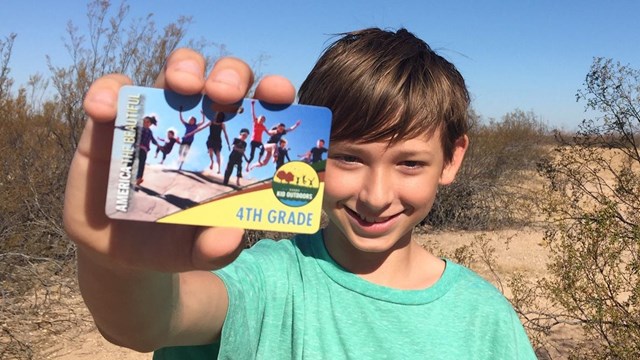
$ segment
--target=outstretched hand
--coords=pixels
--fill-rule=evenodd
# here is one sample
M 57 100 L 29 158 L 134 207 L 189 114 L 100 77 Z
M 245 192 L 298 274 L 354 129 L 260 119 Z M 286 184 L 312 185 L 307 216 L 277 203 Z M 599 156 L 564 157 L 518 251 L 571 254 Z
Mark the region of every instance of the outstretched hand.
M 221 267 L 233 260 L 240 251 L 243 230 L 224 228 L 202 228 L 187 226 L 112 220 L 105 215 L 105 201 L 111 153 L 111 145 L 117 108 L 117 96 L 119 88 L 132 83 L 129 78 L 120 74 L 111 74 L 98 79 L 93 83 L 85 97 L 84 106 L 88 119 L 70 168 L 65 196 L 64 211 L 65 228 L 84 256 L 90 257 L 92 262 L 106 266 L 116 266 L 122 269 L 142 269 L 175 272 L 197 269 L 211 269 Z M 237 58 L 222 58 L 216 63 L 209 76 L 205 77 L 205 61 L 201 55 L 189 49 L 179 49 L 170 55 L 162 72 L 155 83 L 156 87 L 169 89 L 184 95 L 204 93 L 217 103 L 231 104 L 241 100 L 253 83 L 253 75 L 248 65 Z M 255 98 L 269 102 L 283 104 L 294 102 L 295 90 L 288 80 L 278 76 L 267 76 L 258 85 L 255 92 Z

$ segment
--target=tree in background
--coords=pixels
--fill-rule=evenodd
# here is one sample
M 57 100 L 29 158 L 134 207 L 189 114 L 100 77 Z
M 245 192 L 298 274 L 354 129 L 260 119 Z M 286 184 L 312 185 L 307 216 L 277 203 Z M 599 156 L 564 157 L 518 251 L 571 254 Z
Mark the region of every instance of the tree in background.
M 640 71 L 607 59 L 595 58 L 577 99 L 586 102 L 586 109 L 594 118 L 582 122 L 579 132 L 572 138 L 562 140 L 551 159 L 540 164 L 540 174 L 547 180 L 541 204 L 550 225 L 544 238 L 551 255 L 549 267 L 550 276 L 536 284 L 523 285 L 521 281 L 512 282 L 515 303 L 533 330 L 546 335 L 557 324 L 580 326 L 585 334 L 584 342 L 574 348 L 572 357 L 594 359 L 639 359 L 640 355 L 640 156 L 638 148 L 640 129 Z
M 82 108 L 83 97 L 94 80 L 107 73 L 120 72 L 130 76 L 135 84 L 150 86 L 160 72 L 167 56 L 179 45 L 189 46 L 204 53 L 205 48 L 224 53 L 224 48 L 205 40 L 186 40 L 187 29 L 192 19 L 183 16 L 161 29 L 157 29 L 152 15 L 139 19 L 128 19 L 129 7 L 123 2 L 117 9 L 107 0 L 93 0 L 87 7 L 88 30 L 81 31 L 71 21 L 67 28 L 68 38 L 65 44 L 70 58 L 70 65 L 54 65 L 54 59 L 46 58 L 52 78 L 46 80 L 42 74 L 32 75 L 26 85 L 14 92 L 10 69 L 11 50 L 17 35 L 13 33 L 0 41 L 0 192 L 2 196 L 0 203 L 0 314 L 0 358 L 40 358 L 38 347 L 46 338 L 72 328 L 81 329 L 84 321 L 70 304 L 79 303 L 75 282 L 74 246 L 68 241 L 62 226 L 62 201 L 69 164 L 85 123 L 85 115 Z M 52 99 L 45 99 L 44 95 L 50 83 L 55 93 Z M 213 57 L 205 54 L 208 63 L 212 63 Z
M 56 93 L 56 101 L 59 105 L 59 117 L 68 124 L 69 132 L 64 136 L 68 139 L 69 149 L 65 149 L 65 155 L 71 156 L 79 140 L 80 134 L 84 126 L 84 115 L 82 107 L 82 100 L 90 85 L 101 76 L 110 73 L 120 73 L 128 75 L 137 86 L 152 86 L 161 70 L 168 55 L 181 44 L 204 53 L 208 64 L 214 60 L 209 49 L 218 49 L 218 55 L 225 55 L 225 47 L 203 39 L 185 41 L 188 27 L 191 23 L 191 17 L 180 16 L 176 21 L 165 26 L 162 31 L 158 31 L 152 14 L 128 21 L 129 7 L 124 1 L 115 9 L 110 0 L 94 0 L 87 5 L 88 30 L 82 33 L 70 20 L 67 27 L 68 38 L 65 46 L 72 62 L 67 66 L 56 66 L 51 58 L 47 57 L 48 67 L 52 74 L 52 83 Z

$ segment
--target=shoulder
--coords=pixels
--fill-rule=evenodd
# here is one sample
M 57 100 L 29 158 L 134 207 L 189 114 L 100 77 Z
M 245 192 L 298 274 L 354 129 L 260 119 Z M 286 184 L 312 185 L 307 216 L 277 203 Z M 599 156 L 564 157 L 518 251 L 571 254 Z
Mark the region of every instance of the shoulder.
M 456 273 L 456 279 L 447 295 L 453 304 L 454 300 L 459 305 L 461 305 L 469 311 L 484 313 L 491 315 L 505 316 L 509 318 L 515 313 L 510 303 L 502 293 L 491 283 L 473 271 L 466 267 L 447 260 L 447 267 L 451 270 Z
M 294 240 L 284 239 L 276 241 L 271 239 L 264 239 L 260 240 L 250 248 L 243 250 L 236 260 L 222 269 L 215 271 L 223 280 L 228 285 L 226 287 L 244 284 L 250 277 L 249 284 L 241 285 L 258 286 L 263 286 L 268 283 L 277 282 L 281 282 L 283 274 L 291 274 L 291 270 L 297 268 L 300 262 L 302 251 L 295 237 Z
M 271 269 L 274 267 L 281 267 L 290 259 L 295 258 L 297 250 L 296 244 L 294 240 L 286 239 L 277 240 L 269 239 L 261 239 L 255 243 L 252 247 L 243 251 L 237 261 L 241 261 L 246 260 L 243 258 L 249 258 L 252 263 L 264 268 Z
M 480 347 L 492 354 L 493 358 L 516 359 L 536 359 L 528 337 L 517 314 L 508 300 L 495 286 L 471 270 L 463 266 L 447 261 L 447 267 L 457 275 L 449 292 L 442 299 L 446 300 L 442 305 L 449 309 L 453 319 L 463 325 L 464 328 L 474 329 L 474 336 L 479 338 Z

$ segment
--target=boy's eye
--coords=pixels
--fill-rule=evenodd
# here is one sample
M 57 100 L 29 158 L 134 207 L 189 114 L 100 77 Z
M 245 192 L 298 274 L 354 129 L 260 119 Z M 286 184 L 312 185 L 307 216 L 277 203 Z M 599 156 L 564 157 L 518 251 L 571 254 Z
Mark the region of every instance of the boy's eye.
M 336 156 L 331 156 L 332 159 L 341 163 L 346 164 L 352 164 L 359 163 L 360 159 L 354 156 L 348 155 L 334 155 Z
M 354 156 L 343 156 L 341 159 L 342 161 L 347 162 L 358 162 L 358 158 L 357 158 Z
M 402 166 L 407 168 L 414 169 L 420 168 L 425 165 L 423 164 L 425 163 L 418 161 L 403 161 L 401 164 Z

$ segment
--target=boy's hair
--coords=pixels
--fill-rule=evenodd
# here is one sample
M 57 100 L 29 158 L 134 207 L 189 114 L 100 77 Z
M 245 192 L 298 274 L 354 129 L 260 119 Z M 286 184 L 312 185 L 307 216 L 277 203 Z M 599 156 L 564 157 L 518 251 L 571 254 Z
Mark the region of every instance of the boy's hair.
M 169 134 L 175 135 L 175 132 L 173 130 L 169 130 L 168 133 Z
M 333 111 L 331 141 L 354 141 L 364 143 L 382 141 L 388 141 L 392 144 L 404 140 L 440 132 L 446 163 L 451 160 L 455 141 L 468 131 L 467 116 L 469 97 L 463 78 L 454 65 L 435 53 L 426 43 L 405 29 L 394 32 L 371 28 L 344 34 L 327 48 L 300 88 L 298 101 L 302 104 L 325 106 Z
M 244 134 L 249 134 L 249 130 L 246 128 L 242 128 L 239 133 L 241 134 L 246 133 Z
M 215 121 L 222 122 L 224 122 L 225 118 L 225 114 L 222 112 L 218 112 L 215 117 Z

